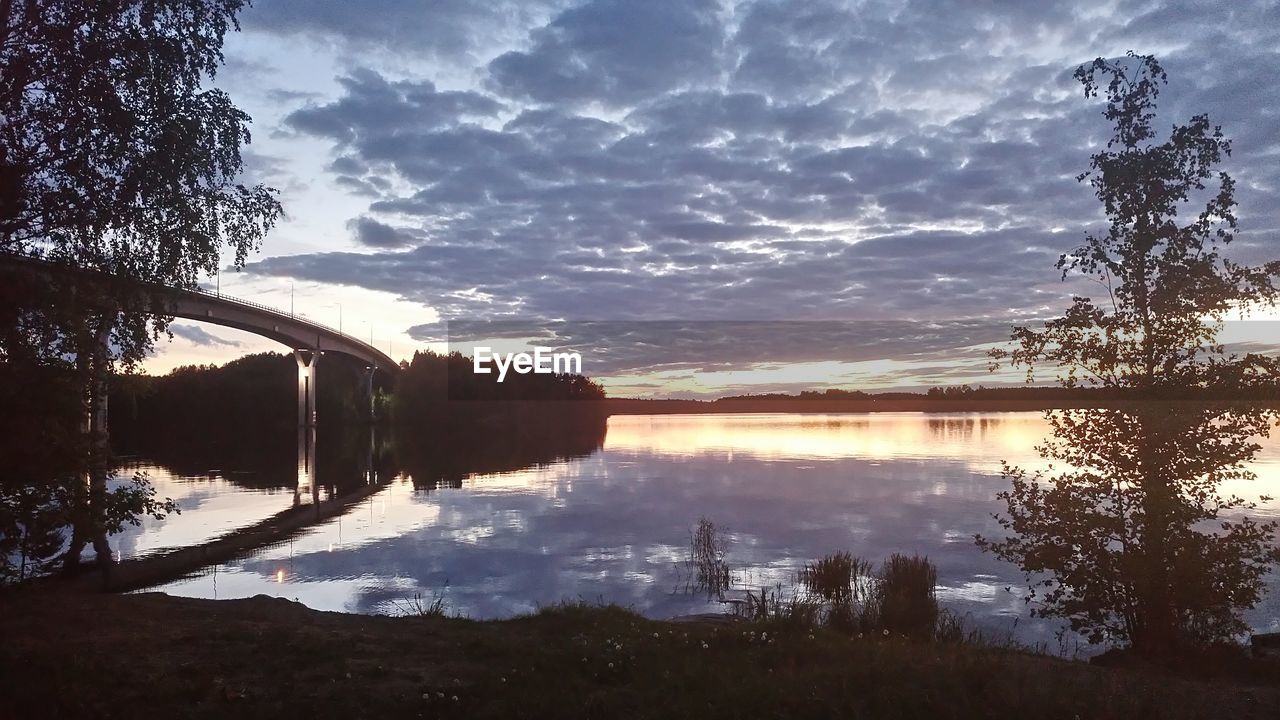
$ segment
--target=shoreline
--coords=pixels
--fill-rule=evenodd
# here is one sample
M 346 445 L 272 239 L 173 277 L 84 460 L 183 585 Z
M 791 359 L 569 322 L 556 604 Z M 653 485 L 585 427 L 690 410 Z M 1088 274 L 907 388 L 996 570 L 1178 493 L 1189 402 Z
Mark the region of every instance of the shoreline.
M 831 630 L 770 623 L 647 620 L 618 607 L 561 606 L 514 619 L 482 621 L 439 616 L 386 617 L 315 611 L 287 600 L 262 596 L 239 600 L 201 600 L 154 593 L 126 595 L 59 593 L 27 589 L 0 592 L 0 629 L 8 647 L 0 661 L 0 692 L 16 716 L 103 717 L 152 713 L 162 717 L 435 717 L 808 717 L 813 716 L 986 717 L 1007 713 L 1034 713 L 1039 717 L 1270 717 L 1280 700 L 1280 672 L 1247 682 L 1176 677 L 1165 670 L 1104 667 L 1006 648 L 847 637 Z

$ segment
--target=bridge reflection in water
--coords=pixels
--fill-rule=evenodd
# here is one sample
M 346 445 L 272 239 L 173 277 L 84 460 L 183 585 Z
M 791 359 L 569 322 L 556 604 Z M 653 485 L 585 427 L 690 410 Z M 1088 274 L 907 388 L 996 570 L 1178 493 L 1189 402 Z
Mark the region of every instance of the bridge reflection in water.
M 122 591 L 148 587 L 212 570 L 217 565 L 290 540 L 310 528 L 347 512 L 354 506 L 383 490 L 395 473 L 381 471 L 378 466 L 377 434 L 371 425 L 357 436 L 332 437 L 333 452 L 321 453 L 328 464 L 325 473 L 333 482 L 325 482 L 318 470 L 317 451 L 320 444 L 315 427 L 300 428 L 297 434 L 297 468 L 293 482 L 291 506 L 255 523 L 226 533 L 206 542 L 123 560 L 104 570 L 100 569 L 80 577 L 77 582 L 111 591 Z
M 303 495 L 309 495 L 312 503 L 318 502 L 318 485 L 315 481 L 316 445 L 316 431 L 314 426 L 299 426 L 297 433 L 297 475 L 293 498 L 294 506 L 301 505 Z
M 355 461 L 353 471 L 342 474 L 359 481 L 353 484 L 350 479 L 345 482 L 322 483 L 317 475 L 317 429 L 313 426 L 298 427 L 297 436 L 297 473 L 293 493 L 293 506 L 322 503 L 321 494 L 322 488 L 325 495 L 324 502 L 328 502 L 362 485 L 366 487 L 382 485 L 381 475 L 375 462 L 377 443 L 375 426 L 369 426 L 358 436 L 350 433 L 343 438 L 329 438 L 334 444 L 355 437 L 360 438 L 348 455 Z M 340 463 L 338 456 L 344 453 L 335 453 L 334 462 Z
M 214 537 L 203 533 L 193 546 L 158 548 L 140 557 L 126 558 L 104 575 L 96 572 L 87 579 L 111 590 L 137 589 L 212 572 L 214 567 L 287 542 L 347 513 L 400 480 L 410 493 L 423 493 L 461 487 L 468 477 L 508 472 L 591 454 L 602 447 L 607 427 L 604 414 L 592 406 L 554 407 L 534 404 L 518 416 L 530 421 L 510 431 L 448 417 L 428 426 L 306 426 L 268 431 L 232 426 L 212 444 L 209 437 L 192 438 L 147 436 L 128 448 L 131 455 L 162 464 L 177 476 L 207 474 L 210 467 L 235 468 L 239 471 L 215 471 L 231 483 L 249 491 L 285 491 L 280 504 L 262 510 L 261 520 Z M 494 410 L 509 418 L 518 414 L 508 404 Z M 291 433 L 295 440 L 294 455 L 289 456 L 287 443 Z M 184 524 L 185 514 L 163 522 Z

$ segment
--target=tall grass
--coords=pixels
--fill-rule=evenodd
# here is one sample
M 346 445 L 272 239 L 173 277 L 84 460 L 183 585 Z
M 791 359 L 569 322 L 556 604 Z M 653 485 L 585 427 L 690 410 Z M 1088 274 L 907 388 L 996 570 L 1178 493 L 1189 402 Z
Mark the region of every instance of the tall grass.
M 932 639 L 939 616 L 939 610 L 936 596 L 937 570 L 927 557 L 915 555 L 908 556 L 895 553 L 882 566 L 878 586 L 880 627 L 894 634 L 904 635 L 917 639 Z
M 838 551 L 805 565 L 797 576 L 805 592 L 786 597 L 780 585 L 774 589 L 762 588 L 759 594 L 749 591 L 744 604 L 736 609 L 737 614 L 753 621 L 772 621 L 783 620 L 816 626 L 823 625 L 846 633 L 904 636 L 919 640 L 936 640 L 940 642 L 965 642 L 973 637 L 960 616 L 940 611 L 936 597 L 937 569 L 927 557 L 898 554 L 891 555 L 877 571 L 872 563 L 844 551 Z
M 843 550 L 828 555 L 804 567 L 799 574 L 800 580 L 812 599 L 819 600 L 823 608 L 823 620 L 825 624 L 842 631 L 853 633 L 869 632 L 876 624 L 875 619 L 878 609 L 872 563 Z
M 695 580 L 694 586 L 698 590 L 704 590 L 711 596 L 721 596 L 732 584 L 732 576 L 725 558 L 728 543 L 723 536 L 725 529 L 717 527 L 709 518 L 704 516 L 699 518 L 697 525 L 691 533 L 690 544 L 690 558 L 687 563 L 692 567 Z
M 781 585 L 776 585 L 772 588 L 762 587 L 758 594 L 748 589 L 744 602 L 734 606 L 734 615 L 753 622 L 779 623 L 809 628 L 822 624 L 824 611 L 823 604 L 795 592 L 785 596 Z
M 800 573 L 801 580 L 805 587 L 825 600 L 835 604 L 844 604 L 862 602 L 866 600 L 870 591 L 870 579 L 874 566 L 869 562 L 844 551 L 833 553 L 805 566 Z

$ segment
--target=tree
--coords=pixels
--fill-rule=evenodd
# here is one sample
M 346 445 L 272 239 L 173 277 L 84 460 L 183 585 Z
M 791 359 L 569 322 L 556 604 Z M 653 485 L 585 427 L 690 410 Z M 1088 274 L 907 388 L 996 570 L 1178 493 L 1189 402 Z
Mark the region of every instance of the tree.
M 1208 401 L 1215 392 L 1274 378 L 1275 361 L 1256 355 L 1230 356 L 1217 340 L 1227 313 L 1276 302 L 1280 261 L 1256 267 L 1241 266 L 1221 254 L 1237 230 L 1232 178 L 1214 169 L 1230 151 L 1230 144 L 1202 113 L 1159 140 L 1153 127 L 1157 97 L 1167 77 L 1154 57 L 1130 54 L 1122 60 L 1097 60 L 1075 71 L 1088 99 L 1104 92 L 1114 135 L 1078 179 L 1089 180 L 1109 219 L 1107 232 L 1087 235 L 1081 247 L 1059 258 L 1062 277 L 1078 272 L 1095 279 L 1107 290 L 1104 302 L 1076 296 L 1064 314 L 1039 328 L 1015 327 L 1012 348 L 994 351 L 994 361 L 1025 367 L 1029 383 L 1037 370 L 1052 369 L 1062 385 L 1105 387 L 1128 401 L 1112 409 L 1049 412 L 1052 438 L 1038 449 L 1050 469 L 1034 472 L 1005 465 L 1012 489 L 1000 494 L 1008 511 L 996 518 L 1011 534 L 1000 541 L 977 537 L 980 546 L 1023 568 L 1038 615 L 1063 617 L 1092 641 L 1124 641 L 1148 655 L 1224 639 L 1245 629 L 1238 612 L 1256 603 L 1277 552 L 1272 545 L 1276 523 L 1256 523 L 1243 515 L 1255 504 L 1220 492 L 1223 481 L 1253 478 L 1247 466 L 1278 416 L 1271 408 Z M 1181 225 L 1180 209 L 1201 200 L 1204 207 Z
M 11 325 L 0 346 L 0 363 L 34 363 L 74 378 L 82 418 L 102 412 L 102 381 L 115 369 L 133 369 L 168 325 L 162 309 L 137 289 L 139 282 L 192 289 L 202 273 L 216 272 L 225 248 L 239 267 L 282 213 L 273 189 L 236 183 L 243 169 L 241 146 L 249 142 L 248 118 L 221 90 L 204 87 L 222 64 L 221 45 L 245 0 L 0 0 L 0 251 L 31 255 L 107 274 L 95 284 L 53 278 L 33 285 L 5 314 Z M 132 495 L 106 489 L 105 437 L 86 438 L 80 482 L 60 474 L 45 504 L 62 505 L 74 530 L 67 563 L 76 563 L 81 545 L 93 538 L 103 559 L 106 531 L 143 513 L 160 510 L 141 485 Z M 14 472 L 0 492 L 32 483 Z M 82 424 L 82 434 L 92 434 L 94 426 Z

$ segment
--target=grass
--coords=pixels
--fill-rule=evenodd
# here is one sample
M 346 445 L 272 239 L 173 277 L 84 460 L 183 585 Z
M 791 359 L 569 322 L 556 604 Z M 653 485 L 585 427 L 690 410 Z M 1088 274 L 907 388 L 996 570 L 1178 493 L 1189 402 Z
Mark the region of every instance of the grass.
M 724 538 L 725 530 L 717 526 L 706 516 L 700 518 L 690 537 L 690 557 L 686 564 L 691 568 L 694 581 L 690 590 L 707 593 L 709 597 L 719 597 L 733 584 L 732 575 L 725 559 L 728 541 Z
M 734 606 L 735 617 L 755 623 L 763 623 L 784 626 L 797 630 L 807 631 L 821 625 L 824 621 L 824 605 L 793 590 L 786 596 L 781 585 L 777 585 L 773 588 L 762 587 L 758 593 L 748 590 L 743 604 Z
M 878 572 L 873 564 L 844 551 L 837 551 L 805 566 L 798 576 L 806 595 L 802 600 L 794 596 L 788 603 L 790 609 L 781 608 L 782 587 L 769 594 L 763 589 L 758 597 L 749 594 L 746 617 L 753 619 L 783 614 L 809 618 L 812 625 L 822 625 L 850 634 L 874 634 L 904 636 L 923 641 L 938 639 L 949 642 L 975 639 L 980 636 L 965 627 L 964 618 L 940 610 L 936 598 L 937 570 L 927 557 L 894 554 L 885 561 Z
M 746 718 L 797 717 L 984 718 L 1016 714 L 1040 718 L 1267 718 L 1280 700 L 1280 689 L 1197 683 L 1155 674 L 1103 668 L 995 648 L 915 642 L 898 636 L 858 638 L 823 628 L 799 628 L 780 615 L 757 623 L 711 624 L 649 621 L 621 607 L 565 603 L 514 620 L 485 622 L 445 617 L 376 617 L 317 612 L 278 598 L 214 601 L 147 595 L 54 595 L 32 592 L 0 595 L 0 635 L 7 645 L 0 655 L 0 697 L 6 698 L 3 713 L 13 717 L 355 718 Z
M 878 619 L 880 628 L 894 634 L 903 635 L 921 640 L 932 639 L 940 612 L 936 597 L 937 569 L 925 556 L 894 554 L 885 561 L 880 572 L 880 580 L 877 587 Z
M 394 607 L 396 615 L 429 618 L 446 617 L 446 600 L 443 594 L 437 592 L 429 599 L 424 598 L 420 593 L 415 592 L 413 597 L 396 603 Z
M 870 589 L 868 581 L 873 571 L 871 563 L 840 550 L 805 566 L 800 573 L 800 579 L 804 586 L 825 600 L 837 604 L 846 604 L 864 601 Z

